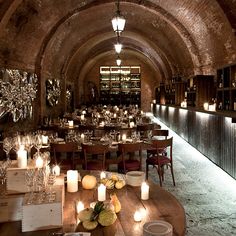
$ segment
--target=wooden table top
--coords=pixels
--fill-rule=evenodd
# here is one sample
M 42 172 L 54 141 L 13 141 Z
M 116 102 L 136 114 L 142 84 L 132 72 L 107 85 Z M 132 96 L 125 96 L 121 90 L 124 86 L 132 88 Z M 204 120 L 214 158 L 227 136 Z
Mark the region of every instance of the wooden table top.
M 157 185 L 149 181 L 150 191 L 149 196 L 150 196 L 149 200 L 141 200 L 140 195 L 140 187 L 136 187 L 126 186 L 119 190 L 114 190 L 116 193 L 121 203 L 122 209 L 117 215 L 117 220 L 112 226 L 106 227 L 98 226 L 95 230 L 91 231 L 91 236 L 110 236 L 114 235 L 121 236 L 125 235 L 130 236 L 141 236 L 143 231 L 142 230 L 143 224 L 149 221 L 158 220 L 164 220 L 173 225 L 173 235 L 177 236 L 181 236 L 185 235 L 186 223 L 185 213 L 184 209 L 177 199 L 171 194 Z M 77 225 L 77 222 L 75 209 L 76 201 L 82 201 L 87 208 L 91 202 L 97 201 L 97 190 L 83 190 L 81 186 L 79 186 L 79 191 L 75 193 L 70 193 L 66 192 L 64 211 L 64 223 L 62 229 L 56 229 L 23 233 L 21 231 L 21 222 L 9 222 L 0 224 L 0 235 L 3 236 L 44 236 L 52 235 L 52 232 L 63 232 L 86 231 L 81 224 Z M 146 217 L 140 222 L 135 222 L 133 218 L 135 211 L 143 208 L 146 212 Z M 107 199 L 109 199 L 109 195 L 113 190 L 107 190 Z

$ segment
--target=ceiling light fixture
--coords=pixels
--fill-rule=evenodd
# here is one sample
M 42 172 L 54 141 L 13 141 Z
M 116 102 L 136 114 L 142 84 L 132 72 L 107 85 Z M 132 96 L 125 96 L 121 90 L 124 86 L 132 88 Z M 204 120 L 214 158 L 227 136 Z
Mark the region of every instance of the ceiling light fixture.
M 112 21 L 111 19 L 113 30 L 117 33 L 115 34 L 119 35 L 123 32 L 125 25 L 126 20 L 125 19 L 121 14 L 120 9 L 119 10 L 120 5 L 119 0 L 118 0 L 116 4 L 117 8 L 116 14 L 112 19 Z
M 122 48 L 123 45 L 119 42 L 119 37 L 118 35 L 117 41 L 118 42 L 114 45 L 116 53 L 120 54 L 119 53 L 121 52 Z
M 119 56 L 118 56 L 116 60 L 117 66 L 120 66 L 122 61 L 121 60 Z

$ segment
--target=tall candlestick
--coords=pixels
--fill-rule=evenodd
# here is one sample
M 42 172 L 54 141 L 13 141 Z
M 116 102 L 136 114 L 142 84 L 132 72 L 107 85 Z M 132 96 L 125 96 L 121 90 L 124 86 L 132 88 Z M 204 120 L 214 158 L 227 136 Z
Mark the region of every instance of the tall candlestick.
M 105 201 L 106 199 L 106 189 L 105 185 L 101 184 L 100 184 L 98 188 L 98 201 Z
M 149 187 L 146 182 L 143 182 L 141 188 L 141 199 L 144 200 L 148 200 L 149 198 Z
M 70 192 L 77 192 L 78 190 L 78 171 L 76 170 L 68 170 L 67 173 L 67 191 Z
M 60 167 L 57 165 L 53 167 L 53 172 L 56 176 L 60 176 Z
M 17 153 L 17 159 L 18 167 L 21 168 L 26 168 L 27 166 L 27 152 L 28 151 L 24 150 L 24 145 L 20 145 L 20 148 Z

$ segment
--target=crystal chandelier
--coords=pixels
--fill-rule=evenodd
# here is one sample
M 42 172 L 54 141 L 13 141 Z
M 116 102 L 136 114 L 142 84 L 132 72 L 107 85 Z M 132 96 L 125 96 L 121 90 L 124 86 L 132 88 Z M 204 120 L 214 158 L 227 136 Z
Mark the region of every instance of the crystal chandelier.
M 5 114 L 10 113 L 12 114 L 13 120 L 15 123 L 21 119 L 32 118 L 32 101 L 36 98 L 37 88 L 37 75 L 33 73 L 30 73 L 17 70 L 7 69 L 1 69 L 0 72 L 0 118 L 2 118 Z

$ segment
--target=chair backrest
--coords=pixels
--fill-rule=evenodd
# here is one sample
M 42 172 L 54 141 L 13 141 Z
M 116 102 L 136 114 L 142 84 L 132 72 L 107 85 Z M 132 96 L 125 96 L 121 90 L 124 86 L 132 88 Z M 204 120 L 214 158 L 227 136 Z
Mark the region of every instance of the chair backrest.
M 146 131 L 153 130 L 154 124 L 150 123 L 147 123 L 143 124 L 138 124 L 137 127 L 137 131 Z
M 142 151 L 142 143 L 140 142 L 136 142 L 138 143 L 119 143 L 118 146 L 118 150 L 122 153 L 134 152 L 138 151 Z
M 152 136 L 165 136 L 167 138 L 169 135 L 169 130 L 159 129 L 154 129 L 152 132 Z
M 75 152 L 78 148 L 77 144 L 73 142 L 70 142 L 66 143 L 52 143 L 51 145 L 51 149 L 53 152 L 54 153 L 61 153 L 65 152 L 63 153 L 70 152 Z
M 90 144 L 82 143 L 82 147 L 83 153 L 88 154 L 103 154 L 107 153 L 109 148 L 109 144 Z
M 87 168 L 89 156 L 94 155 L 92 156 L 97 155 L 97 161 L 99 161 L 98 156 L 102 156 L 102 160 L 100 160 L 102 163 L 102 170 L 106 169 L 105 168 L 106 156 L 106 154 L 109 150 L 109 144 L 88 144 L 82 143 L 82 150 L 84 157 L 84 162 L 86 171 L 87 169 Z
M 165 149 L 167 153 L 167 149 L 169 149 L 169 155 L 168 155 L 171 160 L 172 160 L 172 155 L 173 141 L 173 137 L 172 137 L 170 138 L 169 138 L 161 140 L 152 140 L 152 145 L 155 149 L 156 147 L 157 153 L 159 149 L 160 150 L 161 150 Z

